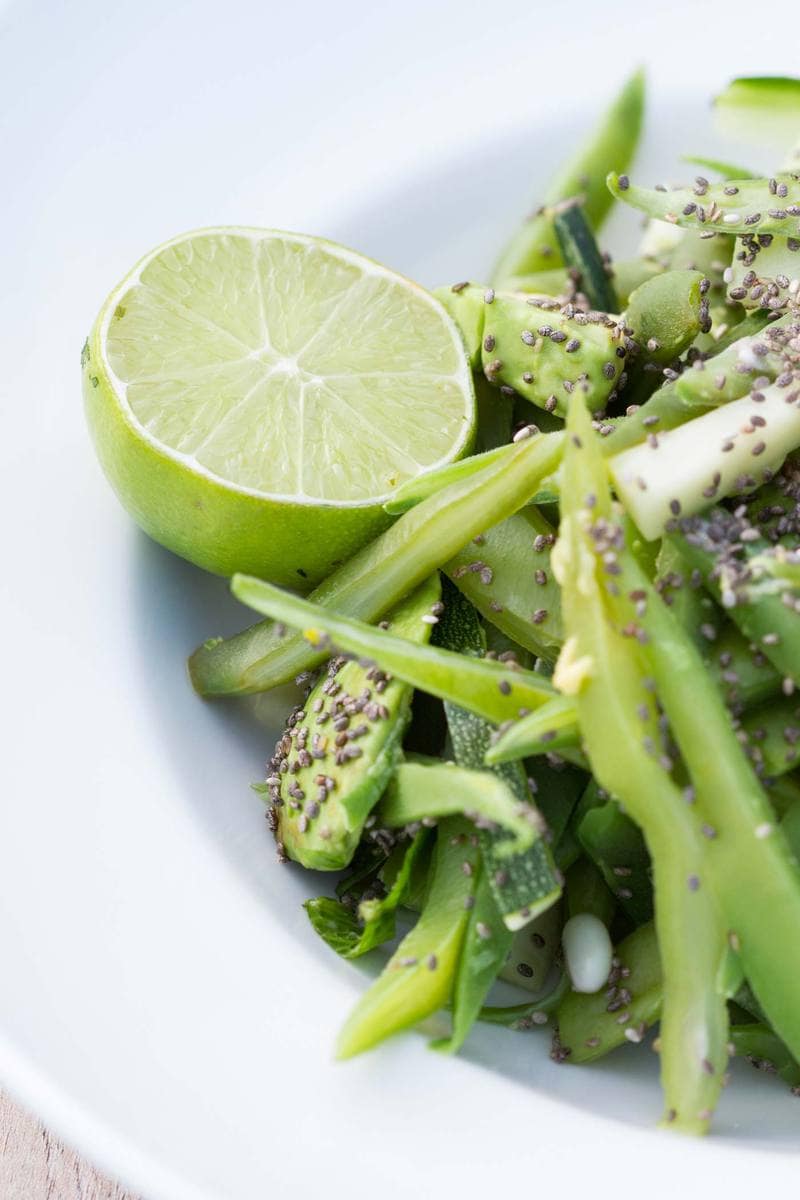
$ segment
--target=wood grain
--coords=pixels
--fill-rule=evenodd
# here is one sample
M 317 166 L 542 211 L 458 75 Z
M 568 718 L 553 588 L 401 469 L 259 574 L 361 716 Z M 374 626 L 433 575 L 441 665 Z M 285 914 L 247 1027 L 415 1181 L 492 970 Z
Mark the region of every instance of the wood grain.
M 84 1160 L 50 1136 L 40 1122 L 13 1103 L 8 1097 L 0 1093 L 0 1199 L 5 1200 L 137 1200 L 134 1196 L 103 1176 Z

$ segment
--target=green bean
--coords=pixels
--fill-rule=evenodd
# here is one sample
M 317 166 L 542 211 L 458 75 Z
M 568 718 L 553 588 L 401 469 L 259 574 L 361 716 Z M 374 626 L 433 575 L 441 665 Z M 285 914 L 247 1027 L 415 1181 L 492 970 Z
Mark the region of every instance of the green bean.
M 637 71 L 627 82 L 601 120 L 588 141 L 554 178 L 544 195 L 544 206 L 554 205 L 577 194 L 583 195 L 586 215 L 593 228 L 598 228 L 611 207 L 610 199 L 604 192 L 604 175 L 612 165 L 624 171 L 632 160 L 639 138 L 643 117 L 645 84 L 643 72 Z M 492 279 L 502 283 L 507 277 L 554 266 L 558 263 L 557 248 L 548 211 L 537 210 L 521 227 L 505 248 L 495 267 Z
M 630 628 L 638 633 L 648 665 L 657 683 L 658 696 L 691 779 L 696 810 L 707 831 L 705 861 L 693 877 L 697 896 L 709 888 L 716 896 L 749 981 L 774 1026 L 790 1047 L 800 1050 L 800 977 L 787 957 L 786 947 L 794 945 L 800 933 L 800 873 L 783 835 L 776 826 L 769 802 L 739 743 L 719 693 L 704 668 L 700 654 L 628 554 L 624 552 L 616 557 L 619 614 L 631 618 Z M 635 615 L 628 597 L 632 592 L 639 597 Z
M 433 1047 L 448 1053 L 454 1053 L 462 1046 L 472 1026 L 479 1016 L 485 999 L 495 981 L 508 953 L 514 936 L 504 924 L 484 869 L 478 879 L 474 905 L 469 913 L 469 921 L 455 979 L 452 1001 L 453 1015 L 451 1037 L 432 1042 Z
M 337 1058 L 347 1058 L 371 1048 L 390 1035 L 414 1025 L 447 1004 L 451 997 L 469 919 L 468 898 L 474 896 L 480 862 L 478 849 L 472 846 L 469 839 L 470 824 L 459 818 L 448 818 L 438 828 L 429 892 L 421 916 L 412 930 L 402 941 L 379 977 L 357 1003 L 340 1033 L 337 1044 Z
M 576 283 L 587 298 L 592 308 L 608 313 L 618 312 L 618 301 L 615 289 L 584 212 L 582 206 L 574 202 L 566 202 L 565 206 L 557 208 L 553 217 L 553 226 L 564 263 L 577 274 Z
M 707 360 L 699 360 L 700 366 L 684 372 L 675 384 L 675 391 L 684 402 L 699 409 L 715 407 L 746 395 L 753 389 L 756 377 L 773 382 L 785 369 L 791 369 L 791 343 L 800 331 L 797 315 L 789 314 L 746 336 L 741 336 Z M 748 327 L 749 319 L 741 324 Z
M 520 708 L 532 709 L 554 696 L 553 684 L 541 674 L 514 668 L 510 663 L 470 657 L 431 645 L 420 645 L 359 621 L 338 615 L 308 599 L 300 598 L 250 576 L 235 575 L 230 588 L 236 597 L 260 613 L 302 630 L 302 636 L 327 658 L 334 644 L 337 649 L 375 663 L 385 672 L 442 699 L 450 700 L 490 721 L 498 723 L 518 715 Z
M 726 1057 L 727 1011 L 718 987 L 719 970 L 726 954 L 725 930 L 711 894 L 692 887 L 705 862 L 706 850 L 690 810 L 666 769 L 653 696 L 647 689 L 636 642 L 619 634 L 610 622 L 609 596 L 603 585 L 609 555 L 613 550 L 611 500 L 602 460 L 585 406 L 574 396 L 568 420 L 568 437 L 562 471 L 562 521 L 552 562 L 562 588 L 562 602 L 567 638 L 553 678 L 558 688 L 575 699 L 584 742 L 597 782 L 617 798 L 642 830 L 653 862 L 658 938 L 666 978 L 661 1035 L 661 1067 L 668 1121 L 687 1131 L 705 1131 L 721 1087 Z
M 456 482 L 414 508 L 372 543 L 366 546 L 311 593 L 312 600 L 364 620 L 376 620 L 474 536 L 513 513 L 536 491 L 540 480 L 554 469 L 560 457 L 560 435 L 548 435 L 518 444 L 503 461 L 470 478 Z M 227 640 L 214 639 L 197 649 L 190 659 L 189 668 L 194 688 L 202 695 L 241 694 L 267 690 L 318 664 L 326 655 L 310 648 L 300 634 L 284 637 L 281 629 L 270 622 L 262 622 Z
M 562 974 L 555 985 L 545 994 L 530 1002 L 516 1005 L 504 1006 L 484 1006 L 480 1011 L 478 1019 L 486 1023 L 502 1025 L 517 1030 L 526 1030 L 547 1025 L 549 1016 L 557 1011 L 569 987 L 567 976 Z
M 449 486 L 472 478 L 490 466 L 497 464 L 504 464 L 515 456 L 516 445 L 503 445 L 471 455 L 465 458 L 419 475 L 406 481 L 397 488 L 384 506 L 385 511 L 391 515 L 400 515 Z
M 707 187 L 700 198 L 693 187 L 675 188 L 663 191 L 635 186 L 625 177 L 611 171 L 607 181 L 612 195 L 653 218 L 672 223 L 684 228 L 718 232 L 728 235 L 748 234 L 793 236 L 798 226 L 791 212 L 800 202 L 800 185 L 793 174 L 787 173 L 776 177 L 787 189 L 786 195 L 778 201 L 768 179 L 747 179 Z M 726 188 L 737 186 L 737 193 L 732 196 Z

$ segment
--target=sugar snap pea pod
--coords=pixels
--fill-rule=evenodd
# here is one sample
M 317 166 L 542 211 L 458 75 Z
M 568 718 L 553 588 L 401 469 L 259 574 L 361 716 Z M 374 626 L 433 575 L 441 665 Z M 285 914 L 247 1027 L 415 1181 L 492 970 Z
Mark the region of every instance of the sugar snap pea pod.
M 510 277 L 503 282 L 504 289 L 513 292 L 550 296 L 568 299 L 575 287 L 575 280 L 565 266 Z M 618 305 L 624 308 L 633 290 L 646 281 L 664 271 L 664 265 L 654 257 L 641 256 L 636 258 L 617 260 L 607 266 L 616 295 Z M 619 311 L 616 307 L 610 311 Z
M 366 819 L 379 800 L 395 768 L 410 713 L 411 687 L 397 679 L 384 681 L 374 670 L 337 657 L 330 660 L 326 672 L 312 689 L 301 707 L 293 712 L 269 765 L 267 785 L 273 806 L 270 815 L 280 853 L 311 869 L 338 870 L 348 865 L 359 842 Z M 441 592 L 436 573 L 390 613 L 389 625 L 395 637 L 422 644 L 429 640 L 431 610 L 437 607 Z
M 701 330 L 707 331 L 710 325 L 704 291 L 709 283 L 700 271 L 670 270 L 643 284 L 631 295 L 625 314 L 625 321 L 646 360 L 658 366 L 665 366 L 681 355 L 691 344 Z
M 747 396 L 708 412 L 662 434 L 653 434 L 646 442 L 623 451 L 610 459 L 609 465 L 618 493 L 645 538 L 656 539 L 680 515 L 689 516 L 708 508 L 715 499 L 752 490 L 774 475 L 790 451 L 800 446 L 800 407 L 786 403 L 786 391 L 776 383 L 762 391 L 759 404 Z
M 592 308 L 608 313 L 618 312 L 618 301 L 613 283 L 598 247 L 582 206 L 574 202 L 567 202 L 565 206 L 556 208 L 553 218 L 553 226 L 564 264 L 577 272 L 580 290 L 585 294 Z
M 800 1065 L 779 1037 L 766 1024 L 755 1023 L 742 1025 L 732 1025 L 729 1033 L 735 1056 L 744 1058 L 754 1066 L 776 1075 L 796 1090 L 800 1084 Z
M 557 687 L 576 701 L 584 742 L 597 782 L 624 805 L 626 812 L 642 829 L 653 863 L 658 937 L 666 981 L 661 1028 L 661 1071 L 668 1121 L 688 1132 L 704 1132 L 721 1089 L 726 1058 L 727 1012 L 719 984 L 720 970 L 727 954 L 726 929 L 710 891 L 692 886 L 703 870 L 707 852 L 694 817 L 669 773 L 671 763 L 662 744 L 654 698 L 647 689 L 636 640 L 622 636 L 612 625 L 611 596 L 604 585 L 618 543 L 604 463 L 585 408 L 576 397 L 569 413 L 562 485 L 562 521 L 552 563 L 561 587 L 566 639 L 553 679 Z M 633 1026 L 633 1041 L 639 1034 L 638 1025 Z
M 580 746 L 580 733 L 576 703 L 573 697 L 556 695 L 541 707 L 502 730 L 487 752 L 486 763 L 491 764 L 515 761 L 567 747 Z
M 626 176 L 611 172 L 608 177 L 608 185 L 612 195 L 651 217 L 690 229 L 729 234 L 769 234 L 792 237 L 800 233 L 800 180 L 788 172 L 775 177 L 775 188 L 767 178 L 729 181 L 723 184 L 705 184 L 662 191 L 639 187 L 630 183 Z
M 479 825 L 499 826 L 511 835 L 503 841 L 498 840 L 496 846 L 498 856 L 521 853 L 530 848 L 539 834 L 540 822 L 535 808 L 526 802 L 520 802 L 499 775 L 457 766 L 453 763 L 425 764 L 405 762 L 396 767 L 380 806 L 377 820 L 390 828 L 399 828 L 426 819 L 462 814 Z
M 755 644 L 783 677 L 800 682 L 800 617 L 794 606 L 794 598 L 789 587 L 784 594 L 765 594 L 753 599 L 749 593 L 748 557 L 757 553 L 758 525 L 751 522 L 747 514 L 735 515 L 722 508 L 715 508 L 707 517 L 681 520 L 678 531 L 670 535 L 689 567 L 701 573 L 707 586 L 748 641 Z
M 474 536 L 519 509 L 537 490 L 539 481 L 553 470 L 560 459 L 560 435 L 529 439 L 513 448 L 511 455 L 477 475 L 456 482 L 418 505 L 336 571 L 310 594 L 313 600 L 363 620 L 376 620 Z M 284 636 L 284 630 L 270 622 L 262 622 L 227 640 L 214 639 L 195 650 L 188 668 L 195 688 L 201 695 L 242 694 L 267 690 L 320 663 L 327 655 L 311 649 L 300 634 Z
M 479 834 L 483 859 L 495 900 L 507 927 L 513 931 L 521 928 L 553 905 L 560 895 L 560 882 L 548 847 L 542 838 L 523 854 L 503 858 L 497 854 L 497 834 L 483 829 Z M 460 766 L 492 771 L 501 777 L 523 804 L 530 803 L 531 794 L 525 773 L 520 764 L 505 764 L 492 768 L 485 767 L 484 758 L 491 736 L 491 727 L 479 716 L 454 703 L 445 702 L 445 711 L 455 759 Z M 444 588 L 445 610 L 433 636 L 441 645 L 453 647 L 461 658 L 471 658 L 483 652 L 483 636 L 477 613 L 451 584 Z
M 619 965 L 613 966 L 608 989 L 592 994 L 568 992 L 556 1012 L 562 1053 L 568 1054 L 570 1062 L 581 1063 L 594 1061 L 627 1042 L 640 1043 L 646 1031 L 661 1017 L 663 986 L 659 949 L 654 925 L 649 923 L 638 928 L 616 947 L 615 958 Z
M 585 852 L 600 871 L 608 888 L 631 921 L 638 926 L 653 918 L 653 893 L 650 858 L 640 829 L 621 810 L 617 802 L 610 798 L 605 804 L 592 808 L 584 816 L 577 829 L 577 836 Z
M 479 850 L 470 841 L 470 824 L 459 818 L 448 818 L 438 826 L 429 893 L 421 914 L 415 926 L 402 941 L 379 977 L 357 1003 L 340 1033 L 337 1043 L 337 1058 L 347 1058 L 371 1048 L 390 1035 L 412 1026 L 446 1005 L 451 998 L 480 868 Z
M 704 860 L 689 882 L 696 894 L 713 891 L 749 982 L 777 1032 L 792 1049 L 800 1048 L 800 975 L 784 950 L 800 937 L 800 869 L 777 825 L 767 798 L 737 738 L 716 687 L 703 668 L 701 656 L 627 552 L 617 555 L 619 596 L 615 600 L 621 620 L 629 615 L 658 690 L 658 695 L 693 785 L 694 808 L 709 833 Z M 629 598 L 631 591 L 639 597 L 635 617 Z
M 564 165 L 550 184 L 543 197 L 543 205 L 550 206 L 578 194 L 583 196 L 587 218 L 593 228 L 598 229 L 612 205 L 602 183 L 606 172 L 613 166 L 624 171 L 632 160 L 640 135 L 644 108 L 645 82 L 643 72 L 637 71 L 625 84 L 588 139 L 571 161 Z M 520 227 L 503 251 L 494 269 L 493 280 L 502 282 L 506 277 L 549 267 L 558 263 L 557 247 L 549 215 L 546 211 L 538 210 Z
M 340 616 L 306 599 L 302 599 L 250 576 L 235 575 L 230 588 L 236 597 L 257 611 L 303 630 L 303 636 L 315 646 L 323 646 L 329 654 L 332 643 L 339 649 L 378 665 L 382 671 L 441 698 L 458 703 L 490 721 L 498 723 L 518 715 L 520 708 L 532 709 L 554 696 L 553 684 L 542 674 L 515 668 L 511 663 L 465 656 L 436 646 L 418 644 L 355 620 Z
M 459 1050 L 478 1017 L 489 990 L 494 983 L 509 951 L 514 936 L 503 922 L 484 869 L 479 877 L 454 983 L 452 1002 L 452 1028 L 450 1037 L 432 1042 L 433 1047 L 449 1054 Z
M 550 549 L 555 540 L 554 529 L 537 508 L 529 506 L 482 533 L 443 566 L 444 571 L 484 618 L 526 649 L 550 662 L 555 660 L 563 638 L 559 591 L 550 568 Z
M 774 313 L 793 309 L 797 302 L 800 273 L 800 236 L 776 237 L 764 234 L 757 237 L 745 237 L 737 239 L 729 277 L 728 297 L 746 309 Z
M 763 388 L 765 382 L 772 382 L 784 371 L 793 369 L 792 355 L 797 355 L 791 344 L 800 333 L 800 320 L 796 314 L 788 314 L 747 336 L 741 337 L 707 360 L 697 360 L 701 364 L 684 373 L 675 383 L 675 392 L 688 404 L 700 407 L 715 407 Z M 760 388 L 755 388 L 755 379 L 760 380 Z
M 388 893 L 381 899 L 362 900 L 356 915 L 351 907 L 331 898 L 321 897 L 306 901 L 304 907 L 315 930 L 336 953 L 347 959 L 359 957 L 395 936 L 395 911 L 405 901 L 413 871 L 428 840 L 430 831 L 422 828 L 404 850 L 402 864 Z
M 543 410 L 563 416 L 571 393 L 578 388 L 593 411 L 604 407 L 614 390 L 623 368 L 625 353 L 624 331 L 621 323 L 604 313 L 567 315 L 556 301 L 487 289 L 470 284 L 438 289 L 435 294 L 459 326 L 473 370 L 481 369 L 492 384 L 510 389 Z

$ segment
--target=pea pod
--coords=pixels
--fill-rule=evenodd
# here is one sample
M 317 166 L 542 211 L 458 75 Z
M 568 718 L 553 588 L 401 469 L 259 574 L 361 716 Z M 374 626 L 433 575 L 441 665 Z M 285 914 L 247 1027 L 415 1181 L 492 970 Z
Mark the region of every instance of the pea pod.
M 623 171 L 633 158 L 639 138 L 643 117 L 645 84 L 643 72 L 637 71 L 626 83 L 600 121 L 587 142 L 552 180 L 543 197 L 544 206 L 549 206 L 576 195 L 582 194 L 587 217 L 593 228 L 598 228 L 610 209 L 611 202 L 603 183 L 606 172 L 612 165 Z M 546 209 L 537 211 L 524 223 L 505 248 L 494 269 L 493 278 L 501 283 L 506 277 L 549 267 L 558 263 L 557 246 L 549 214 Z
M 503 281 L 503 289 L 510 291 L 563 298 L 566 302 L 574 292 L 575 280 L 566 267 L 558 267 L 509 277 Z M 637 258 L 615 261 L 609 265 L 610 277 L 615 290 L 618 304 L 624 308 L 632 291 L 642 283 L 660 273 L 664 268 L 663 264 L 653 257 L 642 256 Z M 619 311 L 615 307 L 610 311 Z
M 578 387 L 593 410 L 602 409 L 613 394 L 623 368 L 625 346 L 622 325 L 605 314 L 567 313 L 556 302 L 460 283 L 454 288 L 438 288 L 435 294 L 459 326 L 473 370 L 481 370 L 492 384 L 509 389 L 543 410 L 564 416 L 571 393 Z
M 380 678 L 373 669 L 335 657 L 305 700 L 302 708 L 293 712 L 268 769 L 268 790 L 273 803 L 271 817 L 281 853 L 313 870 L 338 870 L 348 865 L 359 842 L 366 819 L 382 795 L 398 760 L 401 740 L 410 716 L 411 689 L 405 682 Z M 392 611 L 389 624 L 394 636 L 422 644 L 429 640 L 431 611 L 437 607 L 440 594 L 439 575 L 434 575 Z
M 312 645 L 330 652 L 332 643 L 339 649 L 362 657 L 394 676 L 443 699 L 455 702 L 486 719 L 498 723 L 518 715 L 520 710 L 536 707 L 554 695 L 553 684 L 542 674 L 513 668 L 510 663 L 469 657 L 435 646 L 420 645 L 365 624 L 336 614 L 325 608 L 249 576 L 235 575 L 231 585 L 233 595 L 254 609 L 300 629 Z
M 586 408 L 577 401 L 570 410 L 562 482 L 562 520 L 553 565 L 562 588 L 562 601 L 567 638 L 554 674 L 555 686 L 575 699 L 584 742 L 597 783 L 617 798 L 642 830 L 653 862 L 658 937 L 667 983 L 663 1002 L 661 1067 L 668 1121 L 687 1131 L 704 1131 L 721 1089 L 726 1058 L 727 1012 L 717 981 L 726 953 L 726 931 L 711 896 L 692 887 L 707 854 L 692 814 L 669 774 L 652 695 L 647 689 L 637 644 L 615 630 L 609 607 L 612 597 L 604 586 L 609 559 L 617 543 L 613 529 L 611 499 L 603 462 Z M 639 1025 L 633 1025 L 630 1034 L 640 1037 Z
M 559 591 L 550 567 L 550 549 L 555 540 L 555 530 L 536 507 L 530 505 L 477 537 L 444 566 L 444 571 L 483 617 L 524 648 L 550 662 L 555 660 L 563 638 Z
M 458 481 L 421 503 L 341 567 L 310 594 L 312 600 L 364 620 L 377 620 L 474 536 L 519 509 L 537 490 L 539 481 L 556 467 L 560 456 L 560 435 L 530 439 L 512 448 L 512 453 L 502 461 L 471 477 Z M 201 695 L 243 694 L 267 690 L 320 663 L 327 655 L 310 648 L 300 634 L 284 636 L 286 631 L 270 622 L 261 622 L 230 639 L 211 639 L 195 651 L 188 664 L 192 683 Z
M 643 650 L 674 737 L 691 778 L 698 815 L 712 835 L 706 838 L 705 862 L 695 874 L 697 891 L 713 890 L 739 951 L 746 977 L 780 1037 L 797 1053 L 800 1049 L 800 978 L 785 954 L 785 946 L 794 944 L 800 932 L 800 871 L 786 841 L 777 827 L 767 798 L 738 741 L 718 692 L 705 671 L 698 651 L 627 552 L 617 556 L 619 595 L 615 601 L 621 619 L 631 619 L 643 637 Z M 632 591 L 640 598 L 635 615 L 627 598 Z
M 450 818 L 439 825 L 432 869 L 430 889 L 420 917 L 413 929 L 402 941 L 379 977 L 359 1000 L 340 1033 L 337 1043 L 337 1058 L 348 1058 L 369 1049 L 391 1035 L 416 1024 L 448 1003 L 452 995 L 465 935 L 469 922 L 469 906 L 475 891 L 480 863 L 478 849 L 471 844 L 469 824 L 459 818 Z
M 800 233 L 800 183 L 793 173 L 786 173 L 775 177 L 775 188 L 767 178 L 728 181 L 724 184 L 677 188 L 662 191 L 634 186 L 626 177 L 612 171 L 607 180 L 612 195 L 653 218 L 672 223 L 684 228 L 743 235 L 762 234 L 795 237 Z M 785 190 L 776 195 L 777 187 Z
M 701 272 L 689 270 L 670 270 L 641 285 L 630 297 L 625 315 L 625 321 L 647 362 L 659 367 L 668 365 L 681 355 L 692 343 L 701 331 L 707 331 L 710 326 L 707 302 L 704 298 L 704 289 L 709 285 Z

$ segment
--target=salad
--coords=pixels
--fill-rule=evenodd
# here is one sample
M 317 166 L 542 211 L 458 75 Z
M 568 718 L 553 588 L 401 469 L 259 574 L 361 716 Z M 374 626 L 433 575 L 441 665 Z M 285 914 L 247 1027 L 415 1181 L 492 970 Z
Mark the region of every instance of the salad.
M 343 1024 L 336 1053 L 347 1059 L 443 1010 L 450 1023 L 437 1048 L 457 1053 L 479 1021 L 551 1038 L 551 1057 L 570 1066 L 595 1061 L 630 1043 L 659 1056 L 666 1126 L 693 1134 L 707 1131 L 735 1055 L 800 1091 L 800 154 L 791 144 L 770 178 L 705 157 L 689 186 L 644 188 L 629 173 L 643 121 L 644 79 L 635 74 L 503 252 L 490 279 L 454 281 L 430 293 L 350 251 L 304 235 L 214 229 L 176 239 L 146 258 L 110 296 L 83 351 L 84 395 L 98 454 L 122 500 L 150 535 L 204 567 L 232 576 L 232 593 L 262 619 L 231 639 L 211 637 L 190 658 L 190 677 L 200 696 L 242 696 L 296 681 L 299 697 L 258 785 L 280 860 L 332 873 L 330 888 L 304 905 L 314 931 L 342 958 L 383 953 L 384 967 Z M 775 116 L 800 130 L 800 79 L 737 79 L 715 104 L 741 130 Z M 633 208 L 630 256 L 611 260 L 598 238 L 614 203 Z M 516 987 L 514 1003 L 497 1001 L 497 981 Z

